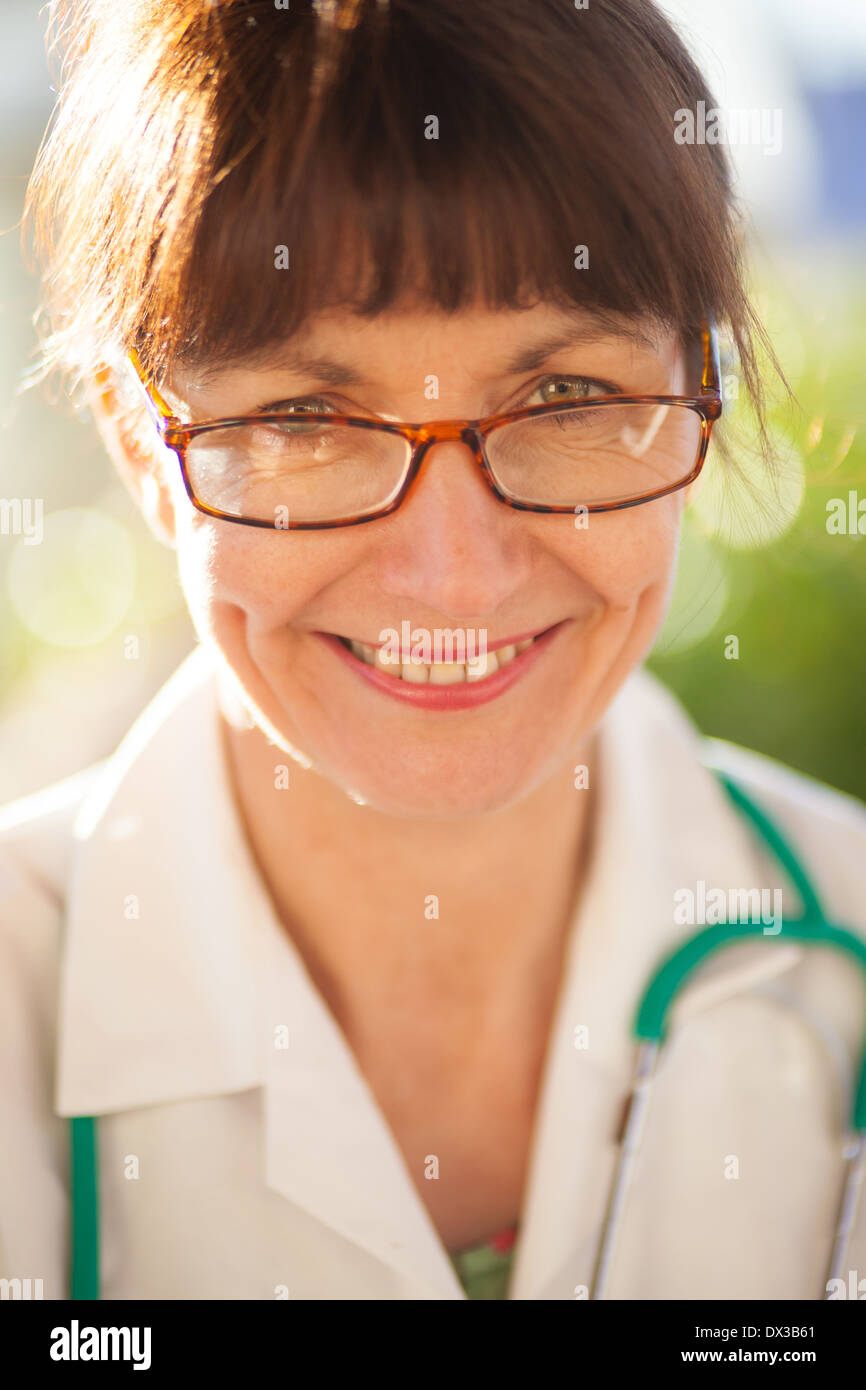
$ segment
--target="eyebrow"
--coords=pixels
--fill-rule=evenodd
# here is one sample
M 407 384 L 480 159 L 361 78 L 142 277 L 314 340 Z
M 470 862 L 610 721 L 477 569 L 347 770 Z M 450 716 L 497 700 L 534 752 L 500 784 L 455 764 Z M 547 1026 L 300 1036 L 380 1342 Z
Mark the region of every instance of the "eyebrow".
M 504 365 L 502 375 L 518 375 L 535 369 L 556 353 L 566 349 L 593 345 L 610 338 L 620 339 L 646 350 L 656 351 L 657 345 L 643 330 L 619 323 L 600 310 L 592 311 L 592 318 L 587 322 L 585 309 L 566 316 L 576 320 L 574 327 L 551 334 L 532 345 L 519 349 Z M 301 377 L 311 378 L 333 387 L 365 385 L 365 379 L 353 366 L 327 357 L 310 357 L 281 348 L 256 354 L 244 364 L 249 371 L 282 371 Z M 197 375 L 197 385 L 205 386 L 214 380 L 224 367 L 203 368 Z M 269 405 L 257 406 L 256 411 L 268 411 Z
M 517 374 L 532 370 L 545 362 L 547 358 L 568 347 L 574 348 L 592 345 L 609 338 L 618 338 L 645 349 L 655 350 L 656 344 L 647 335 L 637 328 L 629 328 L 604 321 L 584 325 L 584 330 L 577 335 L 572 331 L 551 335 L 533 346 L 518 351 L 506 364 L 504 374 Z

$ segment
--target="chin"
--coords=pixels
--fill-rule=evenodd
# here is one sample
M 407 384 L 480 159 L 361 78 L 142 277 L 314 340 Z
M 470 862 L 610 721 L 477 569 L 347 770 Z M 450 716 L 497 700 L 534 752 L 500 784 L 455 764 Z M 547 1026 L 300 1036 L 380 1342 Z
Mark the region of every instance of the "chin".
M 505 810 L 523 800 L 554 770 L 531 766 L 514 754 L 500 758 L 495 766 L 464 762 L 450 773 L 432 761 L 424 767 L 414 766 L 411 775 L 407 775 L 407 762 L 396 756 L 384 765 L 344 768 L 312 760 L 312 767 L 356 803 L 393 818 L 411 820 L 461 820 Z
M 541 736 L 527 732 L 538 722 L 522 718 L 475 729 L 470 736 L 464 723 L 467 713 L 427 715 L 429 726 L 408 736 L 405 730 L 389 730 L 381 721 L 373 724 L 352 718 L 353 711 L 325 707 L 309 689 L 283 688 L 276 682 L 264 684 L 258 671 L 248 670 L 244 702 L 250 721 L 297 765 L 318 775 L 349 799 L 389 817 L 411 820 L 460 820 L 504 810 L 520 802 L 549 778 L 568 767 L 574 741 L 571 719 L 560 729 L 549 708 L 549 721 Z

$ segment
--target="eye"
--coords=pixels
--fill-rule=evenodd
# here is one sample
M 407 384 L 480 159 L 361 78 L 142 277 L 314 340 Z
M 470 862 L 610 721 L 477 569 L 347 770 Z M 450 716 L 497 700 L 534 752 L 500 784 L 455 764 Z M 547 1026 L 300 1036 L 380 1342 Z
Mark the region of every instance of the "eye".
M 257 408 L 255 415 L 288 414 L 298 417 L 298 422 L 271 423 L 264 427 L 268 430 L 284 431 L 295 435 L 322 428 L 321 422 L 315 421 L 303 422 L 304 414 L 334 414 L 338 413 L 329 401 L 323 398 L 309 397 L 273 402 Z
M 578 376 L 557 375 L 547 377 L 535 387 L 524 403 L 526 406 L 564 402 L 570 402 L 604 395 L 619 394 L 618 388 L 611 383 Z
M 304 398 L 295 398 L 272 402 L 256 407 L 252 414 L 289 413 L 301 413 L 305 412 L 326 413 L 335 413 L 332 404 L 324 398 L 316 397 L 306 397 Z

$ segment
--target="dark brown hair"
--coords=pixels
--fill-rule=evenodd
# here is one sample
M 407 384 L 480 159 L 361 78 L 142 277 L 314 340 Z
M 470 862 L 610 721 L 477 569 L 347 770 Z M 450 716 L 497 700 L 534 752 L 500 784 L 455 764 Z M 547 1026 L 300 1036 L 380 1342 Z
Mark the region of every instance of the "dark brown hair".
M 675 143 L 675 112 L 713 99 L 678 36 L 650 0 L 590 0 L 586 9 L 563 0 L 295 0 L 288 10 L 257 0 L 53 0 L 48 44 L 63 57 L 57 106 L 31 178 L 25 211 L 45 273 L 43 373 L 61 365 L 77 383 L 133 345 L 157 382 L 179 361 L 215 367 L 265 351 L 330 304 L 373 315 L 407 295 L 452 312 L 479 298 L 491 307 L 518 307 L 538 299 L 626 314 L 651 313 L 689 339 L 707 313 L 730 329 L 748 392 L 761 402 L 753 342 L 762 333 L 745 293 L 729 167 L 722 145 Z M 577 245 L 588 247 L 589 269 L 574 268 Z M 288 248 L 289 270 L 275 268 L 276 247 Z

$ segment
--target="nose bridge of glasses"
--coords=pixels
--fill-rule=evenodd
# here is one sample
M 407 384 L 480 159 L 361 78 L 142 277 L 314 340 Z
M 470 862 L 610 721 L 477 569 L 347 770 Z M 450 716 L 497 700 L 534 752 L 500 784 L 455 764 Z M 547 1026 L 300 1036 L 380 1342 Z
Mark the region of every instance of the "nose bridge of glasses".
M 431 422 L 413 430 L 411 436 L 413 448 L 413 461 L 415 471 L 419 468 L 434 446 L 445 443 L 462 443 L 468 447 L 474 460 L 477 462 L 480 447 L 480 438 L 476 426 L 465 420 L 445 420 Z
M 449 442 L 465 442 L 475 451 L 477 437 L 475 428 L 469 421 L 455 420 L 434 421 L 416 428 L 412 433 L 416 448 L 425 452 L 434 444 Z
M 414 491 L 426 471 L 423 465 L 429 461 L 430 453 L 434 446 L 445 443 L 464 444 L 469 451 L 470 459 L 466 460 L 471 468 L 480 472 L 487 487 L 495 489 L 484 461 L 480 434 L 477 423 L 463 419 L 431 422 L 412 431 L 412 461 L 407 485 Z

